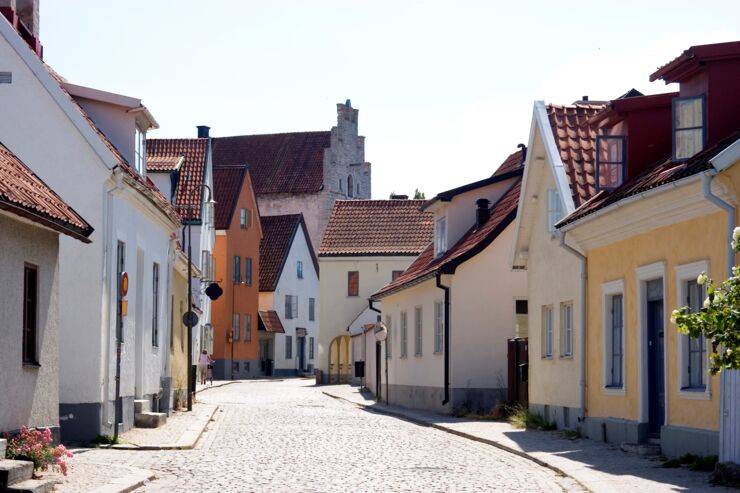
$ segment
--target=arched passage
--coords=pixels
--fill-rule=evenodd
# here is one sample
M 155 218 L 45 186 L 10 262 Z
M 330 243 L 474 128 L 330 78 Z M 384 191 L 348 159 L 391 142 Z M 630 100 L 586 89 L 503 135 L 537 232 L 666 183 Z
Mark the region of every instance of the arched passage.
M 350 346 L 351 342 L 350 337 L 346 335 L 335 337 L 330 344 L 328 354 L 329 358 L 328 367 L 328 383 L 348 383 L 351 378 L 351 361 Z

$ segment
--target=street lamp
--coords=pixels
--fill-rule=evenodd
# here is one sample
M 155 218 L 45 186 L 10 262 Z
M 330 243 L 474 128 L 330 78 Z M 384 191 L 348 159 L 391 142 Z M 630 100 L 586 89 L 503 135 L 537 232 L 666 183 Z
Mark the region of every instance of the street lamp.
M 376 342 L 379 344 L 387 340 L 388 330 L 384 323 L 378 321 L 373 330 Z M 388 402 L 388 398 L 387 394 L 388 390 L 388 361 L 387 342 L 385 343 L 385 363 L 386 385 L 386 405 Z M 377 394 L 380 402 L 382 402 L 382 394 L 381 390 L 382 382 L 376 380 Z M 379 369 L 376 369 L 376 374 L 378 373 Z

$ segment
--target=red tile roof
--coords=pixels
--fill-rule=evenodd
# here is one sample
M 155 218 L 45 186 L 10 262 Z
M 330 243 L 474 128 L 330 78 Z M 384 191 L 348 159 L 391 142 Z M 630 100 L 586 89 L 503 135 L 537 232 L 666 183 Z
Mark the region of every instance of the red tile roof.
M 213 139 L 213 165 L 248 165 L 256 194 L 289 193 L 315 193 L 321 191 L 324 184 L 324 150 L 330 146 L 331 132 L 327 131 L 222 137 Z
M 184 156 L 153 156 L 147 153 L 147 164 L 146 162 L 147 172 L 170 172 L 177 171 L 182 160 L 184 160 Z
M 314 253 L 302 214 L 292 214 L 288 215 L 266 216 L 260 217 L 263 235 L 260 245 L 260 256 L 259 289 L 262 293 L 275 291 L 289 253 L 298 229 L 302 227 L 304 237 L 312 259 L 314 270 L 318 274 L 319 270 L 318 263 Z M 303 269 L 308 269 L 307 264 Z
M 433 213 L 421 212 L 420 207 L 424 204 L 425 200 L 337 200 L 329 219 L 319 251 L 319 256 L 388 255 L 418 255 L 432 239 L 433 229 Z
M 174 204 L 178 212 L 185 220 L 191 219 L 197 222 L 201 220 L 202 203 L 204 196 L 203 184 L 208 146 L 208 138 L 184 138 L 180 139 L 147 139 L 147 169 L 160 170 L 156 168 L 150 168 L 150 162 L 155 163 L 159 160 L 172 160 L 181 156 L 184 158 L 179 172 L 179 179 L 176 187 Z
M 285 333 L 284 328 L 277 312 L 273 310 L 265 310 L 267 311 L 259 310 L 258 312 L 259 318 L 259 329 L 267 332 L 278 333 Z
M 215 229 L 224 230 L 229 228 L 247 170 L 247 166 L 213 166 L 214 195 L 215 205 L 214 217 Z
M 583 103 L 579 102 L 568 106 L 549 104 L 547 110 L 555 141 L 568 178 L 575 207 L 578 207 L 596 194 L 595 179 L 595 143 L 597 132 L 597 125 L 588 120 L 606 106 L 602 103 Z
M 740 129 L 715 145 L 704 150 L 685 161 L 677 162 L 669 158 L 652 166 L 631 180 L 627 181 L 611 192 L 603 191 L 558 223 L 556 227 L 561 227 L 576 221 L 610 205 L 632 196 L 645 192 L 649 190 L 699 173 L 711 168 L 710 158 L 711 159 L 740 138 Z
M 520 177 L 509 189 L 491 208 L 491 215 L 484 225 L 479 228 L 473 227 L 451 248 L 438 258 L 434 258 L 434 244 L 430 244 L 408 268 L 404 273 L 372 295 L 372 299 L 377 300 L 412 286 L 433 277 L 438 273 L 454 273 L 457 266 L 476 255 L 484 249 L 501 234 L 508 225 L 515 220 L 521 185 Z
M 509 173 L 523 168 L 524 164 L 523 154 L 521 150 L 509 155 L 493 174 L 494 177 Z
M 90 243 L 89 237 L 94 229 L 58 195 L 5 146 L 0 142 L 0 209 L 8 211 L 80 240 L 86 243 Z

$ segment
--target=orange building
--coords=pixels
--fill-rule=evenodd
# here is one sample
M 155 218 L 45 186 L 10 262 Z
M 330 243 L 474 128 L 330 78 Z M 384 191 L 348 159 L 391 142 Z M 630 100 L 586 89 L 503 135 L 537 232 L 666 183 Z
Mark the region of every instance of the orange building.
M 259 375 L 258 339 L 257 335 L 259 286 L 259 255 L 262 232 L 256 200 L 249 172 L 246 166 L 213 166 L 216 238 L 214 247 L 215 279 L 223 290 L 223 294 L 212 304 L 214 379 L 242 379 Z

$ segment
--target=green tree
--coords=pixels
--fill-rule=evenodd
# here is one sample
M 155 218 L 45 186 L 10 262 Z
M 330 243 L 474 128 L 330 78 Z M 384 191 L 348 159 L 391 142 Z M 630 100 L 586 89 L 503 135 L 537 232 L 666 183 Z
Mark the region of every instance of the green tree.
M 720 285 L 716 285 L 704 272 L 697 277 L 697 283 L 706 286 L 707 296 L 700 311 L 695 313 L 689 313 L 689 308 L 685 306 L 672 311 L 671 322 L 677 325 L 679 331 L 692 337 L 704 336 L 707 341 L 711 341 L 712 348 L 710 373 L 716 374 L 724 370 L 740 369 L 740 266 L 733 267 L 732 276 Z M 733 234 L 733 240 L 731 246 L 735 252 L 740 252 L 740 227 L 735 227 Z
M 426 199 L 425 194 L 422 192 L 417 188 L 414 193 L 414 199 Z

